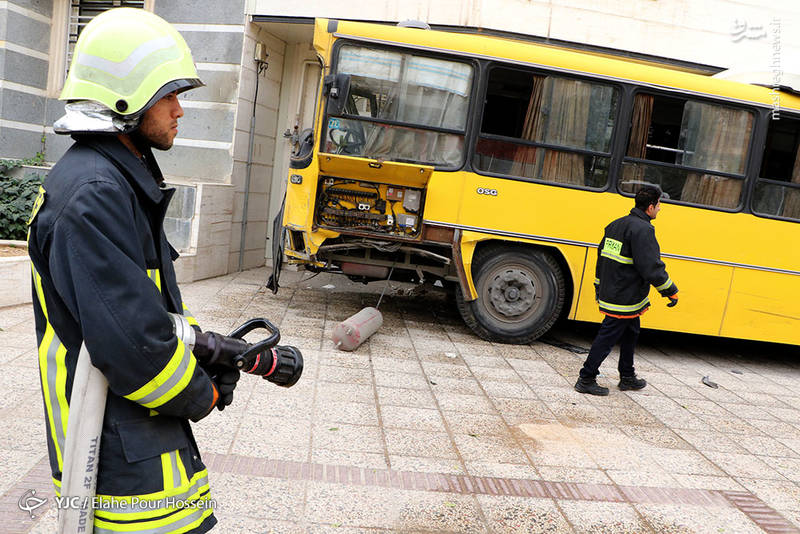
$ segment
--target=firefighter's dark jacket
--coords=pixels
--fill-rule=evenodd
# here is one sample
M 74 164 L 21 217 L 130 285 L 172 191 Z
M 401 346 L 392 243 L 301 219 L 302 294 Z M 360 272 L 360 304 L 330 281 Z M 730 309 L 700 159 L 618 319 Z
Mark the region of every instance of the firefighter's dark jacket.
M 49 173 L 29 221 L 29 251 L 32 261 L 34 309 L 50 462 L 57 492 L 60 488 L 68 407 L 80 345 L 85 342 L 93 364 L 107 377 L 109 389 L 101 440 L 97 490 L 97 497 L 116 506 L 99 506 L 95 513 L 95 532 L 206 532 L 216 523 L 209 497 L 208 474 L 200 458 L 188 421 L 199 419 L 210 410 L 214 393 L 211 380 L 173 331 L 168 312 L 185 313 L 172 264 L 177 254 L 165 238 L 162 223 L 173 190 L 158 186 L 163 179 L 150 151 L 140 160 L 114 136 L 82 136 L 73 145 Z M 147 505 L 133 506 L 140 497 L 149 501 Z M 128 506 L 119 506 L 119 498 L 127 499 Z
M 620 317 L 634 317 L 643 314 L 650 305 L 648 295 L 650 285 L 654 286 L 663 297 L 674 296 L 678 291 L 676 284 L 671 280 L 660 257 L 660 249 L 655 236 L 655 230 L 648 215 L 639 208 L 633 208 L 629 214 L 614 221 L 606 226 L 603 238 L 599 245 L 595 281 L 596 295 L 600 310 L 604 314 Z

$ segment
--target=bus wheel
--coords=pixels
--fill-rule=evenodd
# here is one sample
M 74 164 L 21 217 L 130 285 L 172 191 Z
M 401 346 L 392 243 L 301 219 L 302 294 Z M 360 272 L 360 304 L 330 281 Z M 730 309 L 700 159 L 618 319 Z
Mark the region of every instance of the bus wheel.
M 466 302 L 461 291 L 456 292 L 458 310 L 467 325 L 480 337 L 487 340 L 515 344 L 526 344 L 540 337 L 550 329 L 559 316 L 565 300 L 565 285 L 564 276 L 556 260 L 549 254 L 540 251 L 514 247 L 484 247 L 476 255 L 473 261 L 474 282 L 479 297 L 473 302 Z

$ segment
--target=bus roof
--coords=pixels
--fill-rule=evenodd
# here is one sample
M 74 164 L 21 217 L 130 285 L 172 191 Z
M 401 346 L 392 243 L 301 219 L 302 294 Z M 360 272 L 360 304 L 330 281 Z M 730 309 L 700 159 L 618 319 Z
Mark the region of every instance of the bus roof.
M 683 69 L 654 64 L 640 59 L 621 59 L 601 52 L 571 50 L 551 44 L 542 44 L 505 37 L 481 34 L 419 29 L 360 22 L 317 19 L 318 23 L 336 36 L 460 54 L 469 57 L 503 60 L 520 64 L 544 67 L 570 73 L 587 74 L 618 81 L 629 81 L 649 87 L 677 90 L 772 108 L 778 103 L 781 109 L 800 111 L 800 96 L 777 89 L 744 83 L 688 72 Z

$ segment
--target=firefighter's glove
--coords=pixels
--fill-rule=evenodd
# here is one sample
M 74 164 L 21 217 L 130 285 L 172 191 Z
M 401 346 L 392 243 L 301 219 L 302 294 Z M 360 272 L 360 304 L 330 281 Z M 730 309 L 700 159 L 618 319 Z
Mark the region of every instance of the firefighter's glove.
M 668 298 L 670 302 L 667 304 L 667 307 L 673 307 L 677 305 L 678 303 L 678 297 L 676 296 L 672 296 Z
M 233 400 L 233 392 L 240 377 L 240 371 L 228 367 L 218 366 L 214 366 L 206 370 L 218 391 L 219 397 L 216 406 L 221 412 L 227 406 L 231 404 Z

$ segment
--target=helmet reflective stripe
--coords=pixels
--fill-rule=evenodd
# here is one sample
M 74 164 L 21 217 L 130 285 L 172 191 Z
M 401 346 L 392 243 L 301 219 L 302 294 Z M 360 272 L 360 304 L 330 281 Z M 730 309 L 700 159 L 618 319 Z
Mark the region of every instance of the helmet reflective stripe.
M 173 47 L 177 47 L 177 45 L 171 36 L 165 36 L 142 44 L 134 50 L 122 62 L 117 62 L 87 53 L 80 53 L 77 57 L 77 64 L 94 68 L 109 74 L 117 78 L 123 78 L 129 75 L 135 67 L 139 66 L 139 62 L 150 54 L 156 51 Z M 178 59 L 178 50 L 172 50 L 172 59 Z
M 64 100 L 88 100 L 100 103 L 117 114 L 127 118 L 136 119 L 159 99 L 164 96 L 163 89 L 170 84 L 178 84 L 173 90 L 184 90 L 203 85 L 199 79 L 190 51 L 183 37 L 168 23 L 156 15 L 142 9 L 124 8 L 115 8 L 98 15 L 82 31 L 75 48 L 74 58 L 60 98 Z
M 77 63 L 73 65 L 74 76 L 80 79 L 96 83 L 109 89 L 121 97 L 134 95 L 144 81 L 145 74 L 151 71 L 160 64 L 178 58 L 178 52 L 173 48 L 158 51 L 136 66 L 130 76 L 123 78 L 96 66 L 100 61 L 92 61 L 96 64 L 92 66 L 89 62 L 83 63 L 87 58 L 109 62 L 96 57 L 83 54 L 77 59 Z M 120 72 L 124 69 L 116 69 Z

